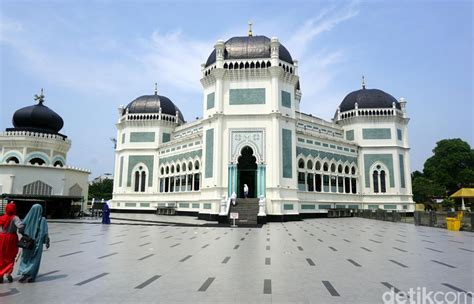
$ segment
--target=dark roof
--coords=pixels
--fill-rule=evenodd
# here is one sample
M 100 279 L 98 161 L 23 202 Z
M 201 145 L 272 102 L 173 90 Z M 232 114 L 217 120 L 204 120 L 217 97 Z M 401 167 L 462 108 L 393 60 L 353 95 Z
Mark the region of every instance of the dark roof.
M 12 121 L 14 128 L 8 128 L 7 131 L 27 131 L 43 133 L 60 134 L 58 133 L 62 128 L 64 124 L 63 119 L 55 112 L 48 107 L 41 103 L 34 105 L 22 108 L 16 111 L 13 116 Z
M 179 119 L 184 123 L 184 118 L 181 111 L 170 99 L 164 96 L 159 95 L 155 94 L 156 95 L 144 95 L 137 98 L 128 104 L 126 107 L 129 113 L 159 113 L 160 109 L 162 113 L 175 116 L 177 111 L 179 111 Z
M 271 42 L 270 38 L 263 36 L 244 36 L 242 37 L 234 37 L 229 39 L 225 43 L 224 59 L 243 59 L 266 58 L 271 58 L 271 49 L 270 51 Z M 279 58 L 284 61 L 293 64 L 293 60 L 288 50 L 280 43 L 279 52 Z M 206 67 L 216 62 L 216 53 L 214 49 L 208 58 L 206 63 Z
M 340 105 L 340 111 L 342 112 L 351 110 L 355 108 L 355 103 L 357 102 L 359 108 L 392 108 L 392 105 L 395 101 L 396 108 L 401 109 L 399 102 L 391 95 L 381 90 L 377 89 L 366 89 L 364 88 L 359 90 L 349 93 L 343 100 Z

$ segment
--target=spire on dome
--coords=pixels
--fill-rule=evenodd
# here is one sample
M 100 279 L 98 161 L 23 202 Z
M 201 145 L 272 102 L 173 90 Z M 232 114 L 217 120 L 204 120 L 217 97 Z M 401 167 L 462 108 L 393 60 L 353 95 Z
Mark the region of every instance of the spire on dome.
M 365 86 L 365 78 L 363 74 L 362 77 L 362 89 L 363 89 L 367 88 Z
M 251 37 L 253 36 L 252 26 L 253 24 L 250 20 L 248 23 L 249 27 L 248 32 L 248 36 Z
M 34 100 L 39 102 L 38 103 L 38 104 L 42 105 L 44 101 L 44 97 L 45 97 L 43 93 L 43 88 L 41 88 L 41 90 L 40 95 L 36 94 L 34 96 Z

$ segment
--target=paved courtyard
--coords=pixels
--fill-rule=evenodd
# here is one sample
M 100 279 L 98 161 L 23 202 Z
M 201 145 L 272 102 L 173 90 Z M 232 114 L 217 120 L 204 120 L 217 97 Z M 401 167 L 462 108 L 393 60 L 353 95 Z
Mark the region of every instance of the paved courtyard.
M 51 248 L 44 252 L 40 274 L 35 283 L 21 284 L 17 282 L 0 284 L 0 303 L 255 303 L 381 303 L 383 294 L 391 288 L 407 292 L 410 288 L 425 287 L 430 291 L 465 292 L 473 289 L 474 234 L 467 232 L 451 232 L 440 229 L 357 218 L 311 219 L 298 222 L 271 223 L 259 228 L 245 228 L 154 225 L 149 223 L 131 222 L 105 226 L 91 223 L 50 223 Z

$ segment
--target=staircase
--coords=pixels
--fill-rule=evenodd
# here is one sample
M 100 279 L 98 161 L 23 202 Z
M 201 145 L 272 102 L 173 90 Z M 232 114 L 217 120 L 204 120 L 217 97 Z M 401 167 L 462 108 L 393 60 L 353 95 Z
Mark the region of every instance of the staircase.
M 236 206 L 230 205 L 230 212 L 234 212 L 239 213 L 239 219 L 235 220 L 236 225 L 240 226 L 249 225 L 257 225 L 257 217 L 259 209 L 258 198 L 247 198 L 249 199 L 242 198 L 237 198 L 236 202 Z M 229 219 L 230 223 L 232 224 L 234 220 Z

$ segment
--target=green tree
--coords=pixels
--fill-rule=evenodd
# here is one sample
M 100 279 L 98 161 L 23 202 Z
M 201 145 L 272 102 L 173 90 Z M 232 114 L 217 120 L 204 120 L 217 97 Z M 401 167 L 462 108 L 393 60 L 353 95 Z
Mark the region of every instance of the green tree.
M 433 150 L 434 155 L 425 161 L 423 173 L 424 177 L 436 184 L 445 188 L 448 194 L 451 194 L 458 190 L 460 187 L 474 185 L 474 152 L 468 143 L 460 139 L 445 139 L 438 142 L 436 146 Z
M 444 187 L 430 180 L 423 176 L 418 176 L 414 178 L 413 177 L 412 182 L 413 198 L 415 202 L 420 203 L 431 203 L 431 199 L 434 197 L 442 197 L 447 193 Z
M 95 198 L 97 200 L 102 200 L 100 199 L 109 200 L 112 198 L 113 186 L 113 179 L 105 179 L 103 180 L 98 182 L 92 183 L 89 187 L 89 199 Z

